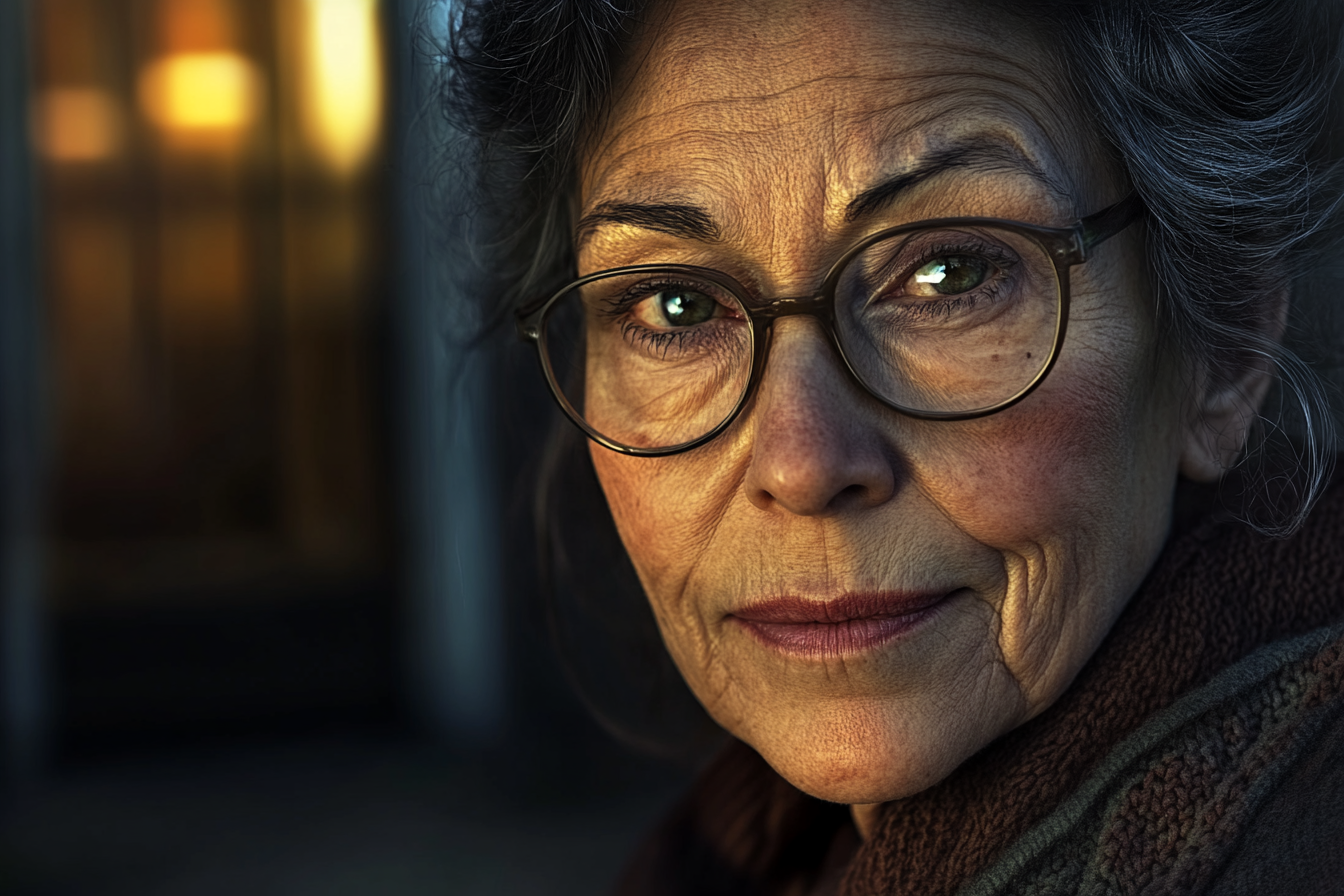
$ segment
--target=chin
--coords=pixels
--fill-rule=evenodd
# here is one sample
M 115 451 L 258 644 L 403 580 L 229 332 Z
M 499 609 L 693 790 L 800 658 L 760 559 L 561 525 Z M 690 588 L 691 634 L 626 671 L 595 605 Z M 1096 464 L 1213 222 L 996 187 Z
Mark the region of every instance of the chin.
M 937 784 L 983 747 L 1016 724 L 1018 718 L 994 713 L 975 713 L 965 716 L 937 712 L 936 719 L 917 711 L 915 720 L 890 705 L 854 712 L 840 712 L 810 723 L 800 720 L 791 725 L 759 731 L 744 737 L 781 776 L 808 795 L 831 802 L 853 804 L 875 803 L 908 797 Z
M 853 804 L 879 803 L 911 796 L 933 786 L 952 772 L 964 757 L 949 755 L 932 755 L 895 744 L 865 744 L 839 754 L 825 752 L 773 755 L 775 751 L 756 747 L 777 772 L 797 788 L 816 798 L 836 803 Z

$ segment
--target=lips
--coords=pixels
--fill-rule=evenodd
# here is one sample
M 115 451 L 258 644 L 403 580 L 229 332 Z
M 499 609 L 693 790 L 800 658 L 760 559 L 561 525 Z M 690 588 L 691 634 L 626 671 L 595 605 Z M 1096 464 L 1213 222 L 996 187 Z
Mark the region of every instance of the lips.
M 732 615 L 745 629 L 765 645 L 790 654 L 807 657 L 831 657 L 857 653 L 871 649 L 905 634 L 933 614 L 949 595 L 945 592 L 888 592 L 850 593 L 829 601 L 818 601 L 795 597 L 782 597 L 752 604 L 734 611 Z

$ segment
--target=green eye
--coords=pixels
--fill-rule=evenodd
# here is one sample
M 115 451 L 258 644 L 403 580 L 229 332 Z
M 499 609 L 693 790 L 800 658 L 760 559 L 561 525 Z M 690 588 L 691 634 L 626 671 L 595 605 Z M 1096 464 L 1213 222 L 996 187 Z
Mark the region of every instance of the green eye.
M 989 277 L 992 265 L 981 257 L 952 255 L 936 258 L 919 268 L 915 273 L 913 279 L 915 286 L 911 291 L 918 295 L 932 296 L 936 295 L 949 296 L 967 292 L 983 284 Z
M 671 289 L 661 291 L 654 297 L 659 310 L 670 326 L 692 326 L 706 322 L 714 317 L 719 306 L 715 300 L 703 293 L 688 289 Z

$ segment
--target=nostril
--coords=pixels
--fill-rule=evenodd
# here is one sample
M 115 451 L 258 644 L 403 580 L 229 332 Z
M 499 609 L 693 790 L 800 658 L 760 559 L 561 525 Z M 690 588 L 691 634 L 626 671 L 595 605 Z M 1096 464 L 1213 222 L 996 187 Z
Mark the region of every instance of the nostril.
M 870 494 L 869 488 L 863 484 L 855 483 L 844 488 L 835 495 L 833 502 L 836 507 L 845 507 L 866 504 Z

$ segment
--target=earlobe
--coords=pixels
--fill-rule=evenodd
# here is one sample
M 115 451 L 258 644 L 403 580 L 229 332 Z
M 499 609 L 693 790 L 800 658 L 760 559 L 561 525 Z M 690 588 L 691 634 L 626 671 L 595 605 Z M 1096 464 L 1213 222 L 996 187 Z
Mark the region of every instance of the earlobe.
M 1256 365 L 1235 383 L 1218 386 L 1210 385 L 1187 422 L 1180 467 L 1180 472 L 1189 479 L 1201 482 L 1215 482 L 1235 463 L 1246 443 L 1272 379 L 1268 361 Z
M 1196 399 L 1186 422 L 1180 466 L 1181 474 L 1196 482 L 1214 482 L 1230 469 L 1242 452 L 1273 379 L 1274 362 L 1265 352 L 1247 352 L 1248 357 L 1233 378 L 1216 377 L 1205 366 L 1197 380 Z M 1286 324 L 1287 294 L 1280 296 L 1267 333 L 1275 345 L 1280 340 Z

